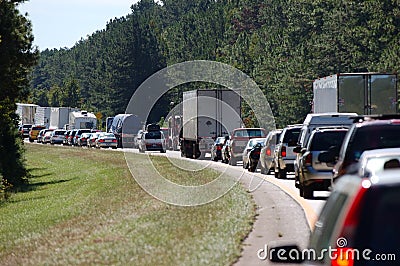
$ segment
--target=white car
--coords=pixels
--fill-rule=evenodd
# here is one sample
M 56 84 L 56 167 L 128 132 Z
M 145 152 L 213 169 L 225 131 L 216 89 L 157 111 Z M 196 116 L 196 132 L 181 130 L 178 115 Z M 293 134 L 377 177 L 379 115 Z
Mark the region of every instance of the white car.
M 354 166 L 358 168 L 353 170 L 358 170 L 357 173 L 360 177 L 370 177 L 374 176 L 383 171 L 387 169 L 396 168 L 400 168 L 400 148 L 387 148 L 383 149 L 379 149 L 364 151 L 361 156 L 358 163 Z
M 95 142 L 96 142 L 96 148 L 110 148 L 117 149 L 117 140 L 114 134 L 112 133 L 100 133 L 98 137 Z
M 150 131 L 148 132 L 143 132 L 143 133 L 139 142 L 139 152 L 152 151 L 160 151 L 161 153 L 165 153 L 166 151 L 165 139 L 164 134 L 160 131 Z

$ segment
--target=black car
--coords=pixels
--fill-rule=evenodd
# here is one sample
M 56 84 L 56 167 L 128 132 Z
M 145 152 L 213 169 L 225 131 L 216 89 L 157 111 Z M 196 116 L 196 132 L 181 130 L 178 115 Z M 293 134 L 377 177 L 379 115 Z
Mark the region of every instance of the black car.
M 256 143 L 250 151 L 249 154 L 249 165 L 248 170 L 251 172 L 255 172 L 255 171 L 257 168 L 259 162 L 261 150 L 263 148 L 263 144 L 261 143 Z
M 217 137 L 212 147 L 211 148 L 211 160 L 215 161 L 222 160 L 222 148 L 224 145 L 227 139 L 226 137 Z

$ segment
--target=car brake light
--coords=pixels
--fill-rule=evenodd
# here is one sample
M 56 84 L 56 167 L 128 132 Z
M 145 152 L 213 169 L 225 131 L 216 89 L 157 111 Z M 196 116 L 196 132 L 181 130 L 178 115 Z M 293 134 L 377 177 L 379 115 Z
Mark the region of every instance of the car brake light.
M 312 153 L 310 152 L 305 158 L 305 165 L 307 166 L 311 166 L 312 164 Z
M 260 151 L 255 151 L 254 154 L 256 155 L 260 155 Z
M 284 146 L 282 146 L 281 152 L 281 156 L 284 157 L 288 156 L 287 155 L 286 151 L 286 147 Z
M 117 143 L 117 140 L 115 139 L 112 140 L 113 143 Z
M 219 145 L 218 144 L 216 148 L 218 149 L 216 150 L 221 150 L 223 148 Z
M 103 143 L 104 141 L 104 139 L 100 139 L 99 142 Z
M 269 148 L 266 149 L 266 154 L 267 156 L 271 156 L 271 149 Z
M 82 138 L 82 141 L 85 141 L 86 139 L 87 138 Z

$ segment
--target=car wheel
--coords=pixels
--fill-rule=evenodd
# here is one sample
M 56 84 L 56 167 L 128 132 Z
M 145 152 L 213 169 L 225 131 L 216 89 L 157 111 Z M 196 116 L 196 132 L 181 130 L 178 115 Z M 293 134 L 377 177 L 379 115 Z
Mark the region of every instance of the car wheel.
M 312 188 L 306 186 L 304 187 L 303 188 L 303 197 L 306 199 L 312 199 L 313 197 L 313 192 Z
M 275 166 L 274 169 L 274 174 L 275 178 L 279 178 L 280 177 L 279 174 L 279 168 L 278 170 Z
M 278 176 L 279 176 L 278 178 L 282 179 L 286 179 L 287 177 L 287 173 L 285 169 L 281 170 L 283 169 L 278 169 Z
M 30 138 L 29 137 L 29 142 L 32 142 L 30 143 L 34 142 L 34 140 Z
M 159 153 L 166 153 L 166 150 L 164 149 L 159 151 L 161 152 Z

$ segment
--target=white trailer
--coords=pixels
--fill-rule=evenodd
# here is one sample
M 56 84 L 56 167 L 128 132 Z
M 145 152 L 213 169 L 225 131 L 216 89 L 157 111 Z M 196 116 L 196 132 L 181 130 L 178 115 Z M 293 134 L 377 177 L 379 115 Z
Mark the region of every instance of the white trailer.
M 52 107 L 51 109 L 50 124 L 50 128 L 54 128 L 53 129 L 57 128 L 61 129 L 64 128 L 65 125 L 69 124 L 69 118 L 70 112 L 77 110 L 78 109 L 67 107 Z
M 313 113 L 339 112 L 344 113 L 354 112 L 360 114 L 392 114 L 398 112 L 397 97 L 397 74 L 373 73 L 343 73 L 317 79 L 313 83 L 313 90 L 314 94 L 313 101 Z
M 92 113 L 86 112 L 88 111 L 74 111 L 70 112 L 69 117 L 69 129 L 95 129 L 97 125 L 97 120 L 96 116 Z
M 224 136 L 228 136 L 234 129 L 242 127 L 241 112 L 241 100 L 240 91 L 235 91 L 227 89 L 219 89 L 215 90 L 194 90 L 183 93 L 183 128 L 181 146 L 181 155 L 190 158 L 197 158 L 210 152 L 214 141 L 217 137 Z
M 38 125 L 43 125 L 47 128 L 51 127 L 50 126 L 51 111 L 51 107 L 39 107 L 41 106 L 37 107 L 35 115 L 35 124 Z
M 20 125 L 27 124 L 35 124 L 35 115 L 38 105 L 33 104 L 17 103 L 17 108 L 16 112 L 19 116 L 19 123 Z

